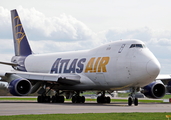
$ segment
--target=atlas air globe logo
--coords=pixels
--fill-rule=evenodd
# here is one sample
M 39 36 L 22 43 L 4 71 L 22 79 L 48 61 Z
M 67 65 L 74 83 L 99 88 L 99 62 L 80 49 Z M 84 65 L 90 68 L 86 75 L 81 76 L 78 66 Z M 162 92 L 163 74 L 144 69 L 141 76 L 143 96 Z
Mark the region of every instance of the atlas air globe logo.
M 86 64 L 87 59 L 86 58 L 76 59 L 78 58 L 71 60 L 72 59 L 67 59 L 57 58 L 53 65 L 51 69 L 51 73 L 83 73 L 81 72 L 88 73 L 103 72 L 107 72 L 106 66 L 109 62 L 110 58 L 108 57 L 93 57 L 89 59 L 87 63 Z
M 16 24 L 14 28 L 15 34 L 15 39 L 17 42 L 18 47 L 18 51 L 20 51 L 20 44 L 23 39 L 26 35 L 25 34 L 21 23 L 20 20 L 19 16 L 16 16 L 16 18 L 15 16 L 13 20 L 15 24 Z

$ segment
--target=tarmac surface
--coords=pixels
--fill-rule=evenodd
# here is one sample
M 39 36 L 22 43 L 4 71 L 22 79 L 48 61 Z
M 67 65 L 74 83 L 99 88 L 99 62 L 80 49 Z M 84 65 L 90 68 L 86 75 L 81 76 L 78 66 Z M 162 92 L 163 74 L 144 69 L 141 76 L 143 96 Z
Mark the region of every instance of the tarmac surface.
M 139 103 L 139 105 L 137 106 L 129 106 L 125 103 L 117 103 L 113 102 L 109 104 L 98 104 L 95 102 L 87 102 L 83 104 L 79 103 L 80 104 L 74 104 L 70 102 L 60 103 L 38 103 L 34 101 L 0 101 L 0 116 L 9 115 L 14 115 L 33 114 L 57 114 L 61 113 L 62 114 L 81 113 L 118 113 L 141 112 L 171 112 L 171 104 L 169 103 Z

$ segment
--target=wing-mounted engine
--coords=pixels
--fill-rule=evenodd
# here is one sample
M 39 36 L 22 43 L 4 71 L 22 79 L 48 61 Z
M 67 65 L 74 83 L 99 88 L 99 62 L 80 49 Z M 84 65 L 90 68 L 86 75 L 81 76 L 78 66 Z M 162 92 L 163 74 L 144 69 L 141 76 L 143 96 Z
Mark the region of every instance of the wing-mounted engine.
M 165 95 L 166 91 L 166 89 L 164 85 L 161 83 L 153 82 L 148 85 L 142 88 L 144 89 L 141 91 L 146 97 L 151 98 L 157 99 L 161 98 Z
M 32 86 L 30 82 L 31 81 L 26 80 L 28 79 L 19 78 L 17 79 L 15 79 L 11 81 L 8 88 L 11 94 L 15 96 L 21 96 L 28 95 L 30 93 Z

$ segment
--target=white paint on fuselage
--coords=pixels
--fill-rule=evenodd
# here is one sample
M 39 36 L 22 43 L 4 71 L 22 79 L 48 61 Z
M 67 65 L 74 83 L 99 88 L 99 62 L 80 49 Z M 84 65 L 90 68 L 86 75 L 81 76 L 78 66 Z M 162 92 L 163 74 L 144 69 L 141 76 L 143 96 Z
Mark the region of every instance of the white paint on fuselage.
M 122 40 L 118 41 L 115 41 L 90 50 L 82 51 L 64 52 L 60 53 L 46 54 L 37 54 L 30 55 L 26 58 L 25 63 L 26 69 L 28 72 L 45 73 L 50 73 L 51 70 L 54 63 L 57 59 L 57 58 L 66 59 L 70 59 L 70 60 L 67 66 L 68 70 L 73 60 L 76 59 L 80 60 L 80 59 L 84 58 L 87 60 L 82 64 L 84 65 L 83 69 L 81 73 L 63 73 L 64 71 L 64 64 L 61 70 L 61 73 L 56 73 L 59 74 L 77 74 L 81 76 L 81 84 L 75 85 L 77 86 L 68 87 L 68 89 L 81 89 L 85 90 L 90 89 L 107 89 L 111 90 L 126 89 L 132 87 L 141 87 L 146 85 L 150 83 L 155 80 L 155 79 L 159 73 L 160 69 L 160 65 L 158 61 L 148 48 L 131 48 L 129 47 L 133 44 L 144 44 L 142 41 L 138 40 Z M 97 72 L 89 72 L 85 73 L 86 66 L 91 58 L 92 58 L 95 57 L 95 61 L 96 61 L 98 57 L 108 57 L 110 58 L 108 63 L 106 66 L 106 72 L 101 72 L 103 71 Z M 75 69 L 79 69 L 79 66 L 76 65 Z M 61 89 L 67 89 L 67 87 L 65 87 Z M 95 63 L 96 62 L 94 62 L 93 67 Z

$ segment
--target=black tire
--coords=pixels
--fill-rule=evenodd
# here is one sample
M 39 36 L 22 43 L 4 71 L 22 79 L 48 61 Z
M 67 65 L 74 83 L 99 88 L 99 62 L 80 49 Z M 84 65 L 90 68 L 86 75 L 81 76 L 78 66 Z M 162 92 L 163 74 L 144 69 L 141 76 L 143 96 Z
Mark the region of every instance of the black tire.
M 59 96 L 58 99 L 59 97 L 59 102 L 62 103 L 64 103 L 65 99 L 64 100 L 64 96 Z
M 132 106 L 133 101 L 132 97 L 129 97 L 128 100 L 128 105 L 131 106 Z
M 42 100 L 46 103 L 50 103 L 50 96 L 46 96 L 42 98 L 45 100 Z
M 52 96 L 52 103 L 56 103 L 56 96 Z
M 76 96 L 73 96 L 72 99 L 72 103 L 76 103 Z
M 105 97 L 106 101 L 106 103 L 110 103 L 111 101 L 110 97 Z
M 135 98 L 134 101 L 134 105 L 137 106 L 138 106 L 138 98 Z
M 43 103 L 43 96 L 38 96 L 37 99 L 38 104 L 39 103 Z
M 85 97 L 83 96 L 81 96 L 81 103 L 85 103 Z
M 102 98 L 103 97 L 99 96 L 97 98 L 97 103 L 102 103 Z

